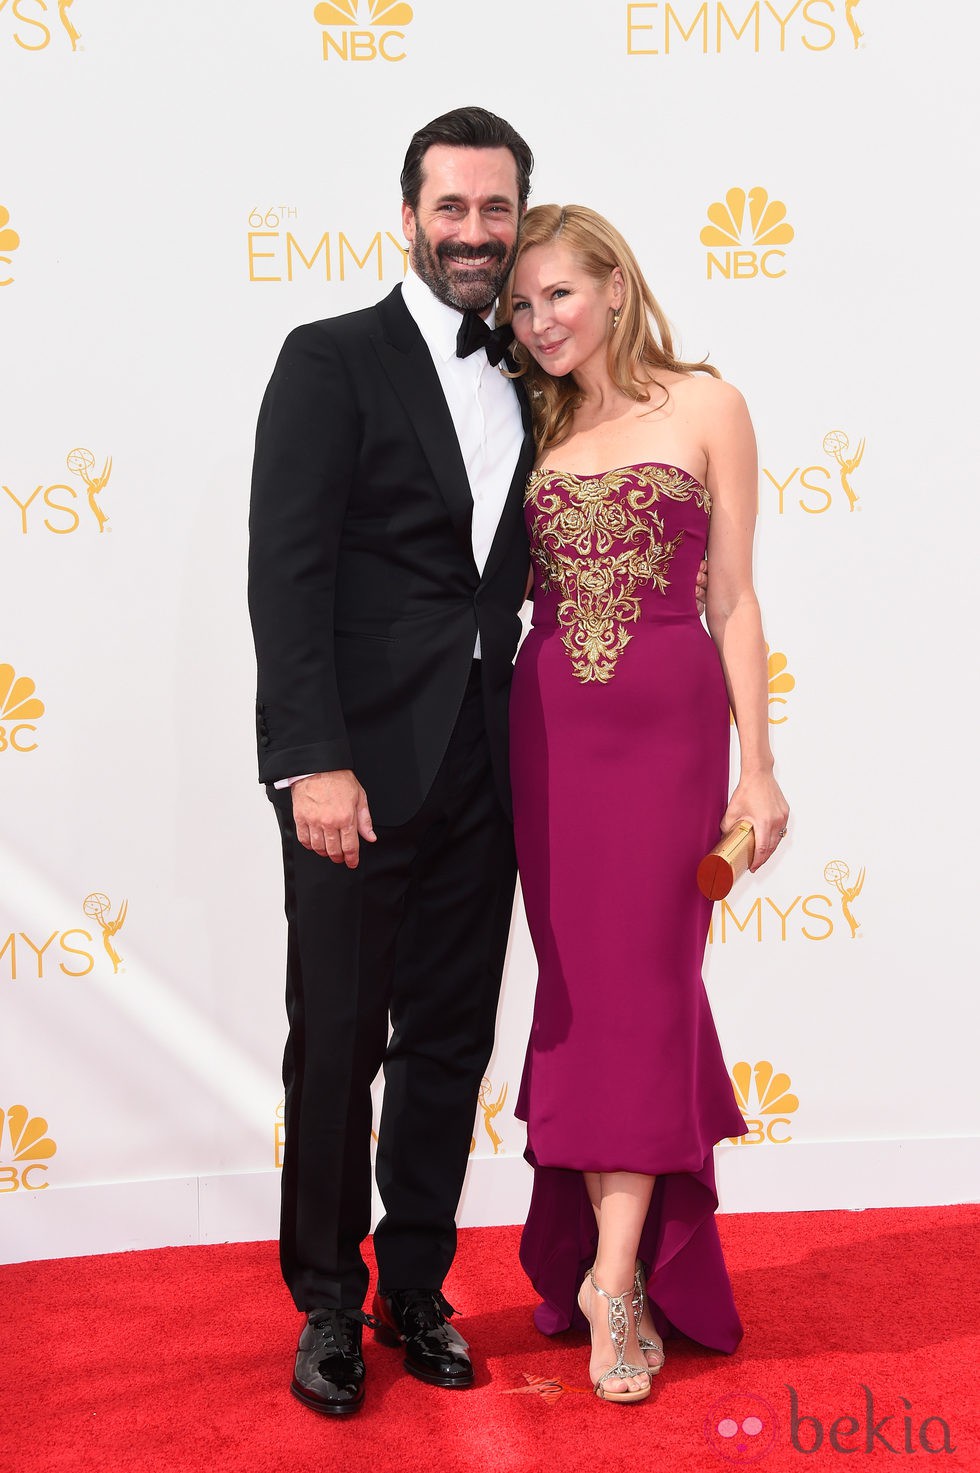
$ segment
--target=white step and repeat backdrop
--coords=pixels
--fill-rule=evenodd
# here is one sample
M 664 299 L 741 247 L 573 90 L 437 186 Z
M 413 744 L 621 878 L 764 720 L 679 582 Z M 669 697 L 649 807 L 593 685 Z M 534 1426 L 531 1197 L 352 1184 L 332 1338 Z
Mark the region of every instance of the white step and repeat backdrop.
M 0 1235 L 6 1259 L 275 1235 L 281 1127 L 283 922 L 275 822 L 253 774 L 253 662 L 243 594 L 247 498 L 254 417 L 281 340 L 295 323 L 358 308 L 387 292 L 405 271 L 397 178 L 410 132 L 447 107 L 478 101 L 513 120 L 537 153 L 533 200 L 583 201 L 610 215 L 632 242 L 691 359 L 706 353 L 748 396 L 760 440 L 758 575 L 770 648 L 772 737 L 794 819 L 776 860 L 716 909 L 705 976 L 750 1135 L 717 1152 L 725 1211 L 951 1202 L 978 1195 L 974 853 L 973 631 L 965 616 L 975 574 L 977 429 L 970 379 L 977 338 L 974 195 L 965 176 L 977 25 L 971 6 L 907 0 L 629 3 L 625 0 L 502 0 L 479 20 L 450 0 L 239 0 L 140 5 L 117 0 L 0 0 L 0 84 L 5 122 L 0 154 L 0 784 Z M 533 955 L 517 910 L 495 1053 L 476 1120 L 463 1223 L 520 1222 L 530 1189 L 515 1101 L 534 982 Z M 632 1047 L 626 1077 L 638 1108 L 671 1108 L 656 1092 L 656 1059 L 637 1070 Z

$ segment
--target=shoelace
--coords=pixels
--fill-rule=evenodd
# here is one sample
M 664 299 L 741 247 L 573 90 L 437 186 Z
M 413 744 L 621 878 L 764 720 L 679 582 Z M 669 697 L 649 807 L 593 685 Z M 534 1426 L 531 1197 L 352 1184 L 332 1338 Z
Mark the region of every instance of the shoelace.
M 356 1321 L 372 1329 L 378 1328 L 382 1322 L 375 1317 L 360 1310 L 347 1310 L 326 1309 L 313 1312 L 309 1322 L 323 1337 L 324 1350 L 335 1351 L 342 1355 L 351 1355 L 359 1353 L 349 1326 L 349 1321 Z
M 411 1335 L 439 1328 L 457 1312 L 440 1292 L 434 1293 L 428 1291 L 405 1291 L 403 1295 L 405 1333 Z

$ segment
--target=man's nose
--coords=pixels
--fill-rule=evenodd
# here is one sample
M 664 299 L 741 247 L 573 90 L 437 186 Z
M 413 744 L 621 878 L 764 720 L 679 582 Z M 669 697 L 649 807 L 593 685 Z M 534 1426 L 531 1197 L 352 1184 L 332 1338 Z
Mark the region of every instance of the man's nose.
M 475 208 L 468 211 L 460 224 L 459 237 L 463 242 L 469 245 L 475 245 L 485 243 L 487 239 L 487 232 L 479 209 Z

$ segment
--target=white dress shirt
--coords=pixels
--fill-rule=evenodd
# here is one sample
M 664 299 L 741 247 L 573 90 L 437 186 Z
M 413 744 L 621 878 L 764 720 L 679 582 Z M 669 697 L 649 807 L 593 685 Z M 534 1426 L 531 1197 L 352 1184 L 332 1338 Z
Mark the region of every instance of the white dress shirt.
M 474 559 L 479 573 L 483 572 L 525 436 L 519 404 L 513 383 L 496 367 L 491 367 L 482 348 L 462 360 L 456 356 L 456 340 L 462 313 L 442 303 L 410 268 L 402 285 L 402 297 L 430 352 L 455 428 L 473 499 L 471 537 Z M 276 782 L 276 788 L 289 786 L 307 774 Z M 478 634 L 473 657 L 480 658 L 480 643 Z M 487 319 L 489 327 L 496 325 L 493 309 Z
M 519 404 L 514 386 L 497 367 L 491 367 L 482 348 L 465 359 L 456 358 L 456 340 L 462 314 L 438 300 L 416 274 L 409 269 L 402 287 L 403 299 L 430 352 L 454 424 L 473 498 L 471 538 L 476 566 L 482 575 L 521 449 L 524 434 Z M 491 329 L 496 323 L 493 309 L 487 320 Z

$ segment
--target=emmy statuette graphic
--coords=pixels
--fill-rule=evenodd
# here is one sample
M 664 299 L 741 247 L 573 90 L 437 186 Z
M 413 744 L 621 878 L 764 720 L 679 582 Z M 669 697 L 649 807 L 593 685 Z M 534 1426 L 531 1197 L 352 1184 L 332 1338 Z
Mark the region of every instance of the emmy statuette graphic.
M 91 451 L 83 447 L 77 447 L 70 451 L 66 459 L 68 469 L 83 480 L 87 488 L 88 501 L 90 508 L 98 523 L 99 533 L 103 532 L 109 519 L 96 499 L 109 480 L 112 469 L 112 458 L 108 457 L 98 477 L 91 474 L 95 464 L 95 457 Z
M 96 921 L 103 931 L 103 944 L 107 954 L 113 965 L 113 972 L 117 975 L 122 960 L 113 943 L 113 939 L 122 928 L 128 911 L 128 900 L 123 901 L 115 919 L 109 918 L 110 900 L 105 894 L 94 892 L 87 896 L 83 904 L 83 910 L 86 916 Z
M 840 468 L 840 478 L 842 487 L 848 499 L 849 509 L 853 511 L 859 499 L 858 495 L 851 485 L 849 478 L 861 463 L 865 448 L 865 441 L 862 437 L 852 457 L 846 454 L 849 447 L 849 438 L 843 430 L 832 430 L 825 435 L 822 444 L 824 452 L 836 460 Z

